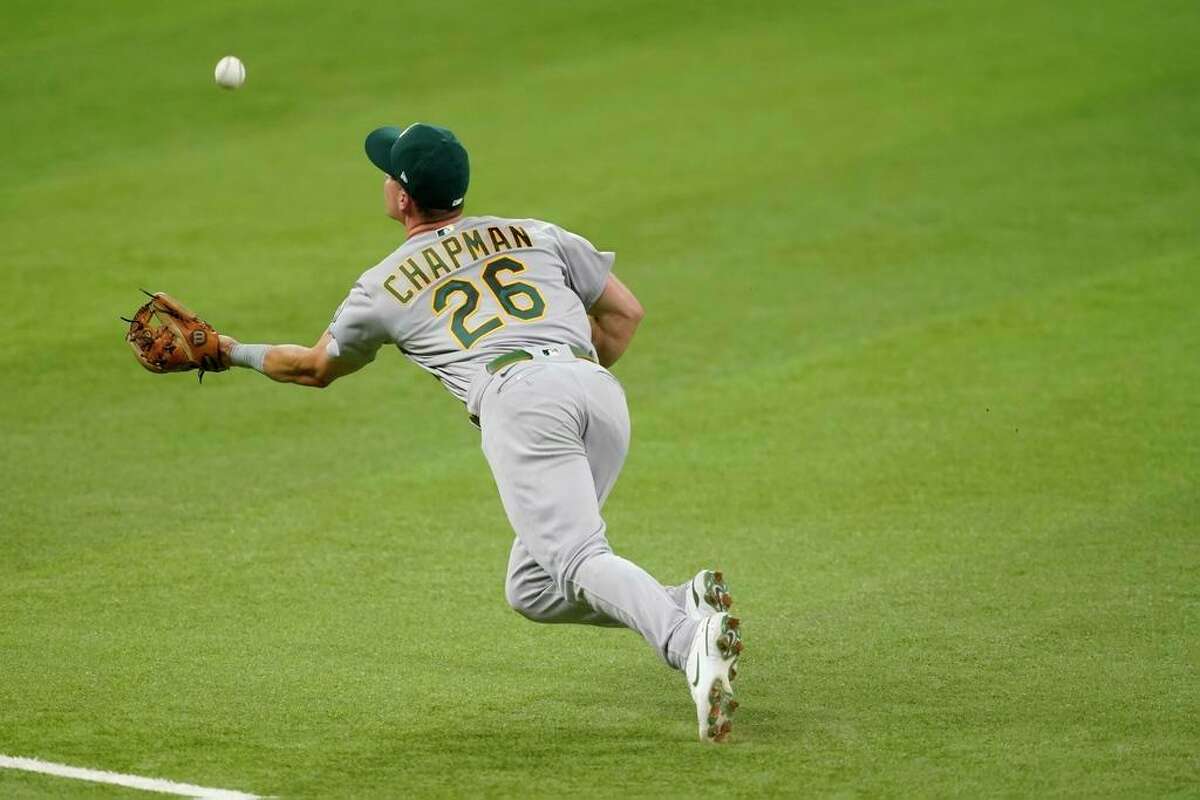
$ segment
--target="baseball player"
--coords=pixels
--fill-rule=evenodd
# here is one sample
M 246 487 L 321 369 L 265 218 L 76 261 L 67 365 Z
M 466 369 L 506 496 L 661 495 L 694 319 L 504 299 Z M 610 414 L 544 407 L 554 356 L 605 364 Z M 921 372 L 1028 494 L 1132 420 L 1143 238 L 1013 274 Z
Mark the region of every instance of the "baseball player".
M 418 122 L 405 128 L 383 127 L 368 134 L 364 149 L 384 175 L 386 214 L 405 226 L 406 242 L 360 276 L 315 346 L 248 344 L 220 336 L 222 365 L 254 369 L 277 381 L 321 387 L 370 363 L 382 345 L 392 343 L 409 359 L 438 378 L 481 429 L 482 446 L 515 536 L 507 568 L 506 597 L 515 610 L 532 621 L 627 627 L 639 632 L 669 666 L 684 672 L 697 710 L 699 735 L 703 741 L 725 741 L 736 705 L 731 686 L 742 644 L 737 618 L 727 613 L 731 600 L 721 573 L 703 569 L 690 582 L 666 588 L 639 566 L 611 552 L 600 510 L 620 472 L 629 445 L 630 425 L 623 389 L 608 369 L 625 351 L 644 313 L 638 300 L 612 272 L 614 253 L 598 251 L 588 240 L 546 221 L 463 215 L 469 176 L 468 153 L 450 130 Z

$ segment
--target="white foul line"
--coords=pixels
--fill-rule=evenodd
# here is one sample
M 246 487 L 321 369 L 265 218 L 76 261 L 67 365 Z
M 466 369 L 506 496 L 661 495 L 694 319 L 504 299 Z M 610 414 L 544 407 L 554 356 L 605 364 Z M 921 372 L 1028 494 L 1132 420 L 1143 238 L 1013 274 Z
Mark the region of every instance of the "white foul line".
M 258 796 L 236 791 L 211 788 L 165 780 L 76 767 L 29 758 L 0 755 L 0 768 L 9 768 L 100 783 L 112 784 L 142 790 L 209 800 L 259 800 Z

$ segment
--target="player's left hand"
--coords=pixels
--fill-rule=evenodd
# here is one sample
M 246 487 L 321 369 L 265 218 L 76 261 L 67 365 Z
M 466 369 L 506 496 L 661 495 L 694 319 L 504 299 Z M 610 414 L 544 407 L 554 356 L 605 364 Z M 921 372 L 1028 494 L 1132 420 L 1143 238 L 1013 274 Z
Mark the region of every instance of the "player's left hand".
M 205 371 L 222 371 L 228 368 L 228 363 L 221 353 L 219 335 L 212 326 L 166 293 L 147 293 L 151 299 L 139 308 L 131 319 L 122 318 L 130 323 L 126 338 L 140 364 L 148 370 L 157 373 L 199 370 L 201 379 Z

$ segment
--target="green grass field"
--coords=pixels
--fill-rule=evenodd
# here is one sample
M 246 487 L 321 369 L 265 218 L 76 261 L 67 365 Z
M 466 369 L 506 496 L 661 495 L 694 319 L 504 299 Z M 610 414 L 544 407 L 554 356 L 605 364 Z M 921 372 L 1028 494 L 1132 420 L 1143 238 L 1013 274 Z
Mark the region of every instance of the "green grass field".
M 0 15 L 5 152 L 0 164 L 0 431 L 0 753 L 282 797 L 1200 796 L 1200 7 L 1192 0 L 1072 2 L 394 4 L 4 2 Z M 355 277 L 398 244 L 403 230 L 382 215 L 380 178 L 360 150 L 371 127 L 420 119 L 454 127 L 473 154 L 471 212 L 550 218 L 618 252 L 617 272 L 641 296 L 649 316 L 617 372 L 631 400 L 634 448 L 606 512 L 614 548 L 671 582 L 713 563 L 728 571 L 747 634 L 735 743 L 718 751 L 699 744 L 685 683 L 631 633 L 528 623 L 505 606 L 502 578 L 511 535 L 463 408 L 395 351 L 324 392 L 274 385 L 251 373 L 155 377 L 138 368 L 121 337 L 142 285 L 180 296 L 221 329 L 249 341 L 314 342 Z M 0 797 L 140 797 L 142 792 L 0 769 Z M 229 51 L 246 60 L 248 85 L 233 94 L 214 87 L 210 70 Z

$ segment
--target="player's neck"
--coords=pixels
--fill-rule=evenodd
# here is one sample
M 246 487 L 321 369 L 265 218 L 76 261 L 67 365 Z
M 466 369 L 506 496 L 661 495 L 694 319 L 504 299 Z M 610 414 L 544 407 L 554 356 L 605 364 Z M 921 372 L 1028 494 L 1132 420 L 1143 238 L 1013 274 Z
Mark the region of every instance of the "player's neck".
M 453 223 L 462 218 L 462 214 L 459 213 L 452 216 L 443 218 L 433 221 L 427 221 L 423 219 L 410 218 L 405 220 L 406 232 L 406 238 L 410 238 L 421 233 L 441 228 Z

